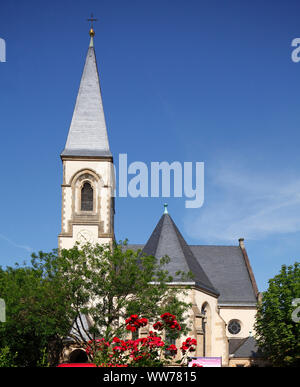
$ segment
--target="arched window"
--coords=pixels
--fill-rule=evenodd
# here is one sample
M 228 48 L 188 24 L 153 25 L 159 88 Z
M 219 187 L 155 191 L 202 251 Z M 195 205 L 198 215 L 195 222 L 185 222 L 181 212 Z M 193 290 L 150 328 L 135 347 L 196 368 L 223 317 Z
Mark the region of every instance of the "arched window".
M 86 182 L 85 182 L 81 190 L 81 211 L 93 211 L 93 189 L 90 183 Z
M 207 304 L 203 304 L 201 310 L 202 318 L 202 322 L 203 340 L 203 355 L 205 358 L 206 354 L 206 321 L 207 318 L 206 313 L 206 308 Z
M 211 310 L 209 305 L 206 301 L 202 306 L 201 311 L 202 317 L 202 321 L 203 341 L 203 356 L 211 356 Z

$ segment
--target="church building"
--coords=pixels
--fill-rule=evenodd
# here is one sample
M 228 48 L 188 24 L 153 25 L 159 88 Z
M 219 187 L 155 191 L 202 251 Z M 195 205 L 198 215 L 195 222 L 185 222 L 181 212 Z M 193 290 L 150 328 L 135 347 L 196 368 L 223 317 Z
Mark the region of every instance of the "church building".
M 222 366 L 249 366 L 259 362 L 259 354 L 254 337 L 254 324 L 259 292 L 242 237 L 235 246 L 190 245 L 186 242 L 175 223 L 176 213 L 172 219 L 166 207 L 154 230 L 149 230 L 149 239 L 138 245 L 127 245 L 134 250 L 141 249 L 145 253 L 159 258 L 166 255 L 170 257 L 167 269 L 173 277 L 174 285 L 189 285 L 188 297 L 192 305 L 189 316 L 192 322 L 192 330 L 189 335 L 197 339 L 195 357 L 220 358 Z M 112 244 L 114 237 L 114 180 L 113 157 L 110 150 L 94 46 L 94 29 L 90 29 L 90 41 L 74 110 L 65 146 L 61 154 L 63 169 L 61 231 L 58 238 L 59 248 L 72 248 L 76 241 L 106 244 Z M 193 272 L 193 279 L 185 283 L 175 275 L 177 271 Z

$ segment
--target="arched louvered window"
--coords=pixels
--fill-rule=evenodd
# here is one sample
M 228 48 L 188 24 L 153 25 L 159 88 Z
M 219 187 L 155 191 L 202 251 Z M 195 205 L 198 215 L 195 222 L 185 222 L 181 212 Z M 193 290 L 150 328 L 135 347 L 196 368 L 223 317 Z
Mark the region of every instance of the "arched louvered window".
M 85 182 L 81 190 L 81 211 L 93 211 L 93 189 L 90 183 L 86 182 Z

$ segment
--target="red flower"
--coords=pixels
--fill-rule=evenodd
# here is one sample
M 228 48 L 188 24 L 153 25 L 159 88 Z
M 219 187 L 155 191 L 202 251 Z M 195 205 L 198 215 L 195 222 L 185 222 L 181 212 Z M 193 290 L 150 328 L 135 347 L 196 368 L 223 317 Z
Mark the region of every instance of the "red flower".
M 125 322 L 127 326 L 126 327 L 127 330 L 131 330 L 133 333 L 137 329 L 148 324 L 148 320 L 145 318 L 138 319 L 138 315 L 131 315 L 130 318 L 126 319 Z
M 170 313 L 167 312 L 163 314 L 162 313 L 161 317 L 164 322 L 164 324 L 168 326 L 168 327 L 172 329 L 181 330 L 181 327 L 176 320 L 176 317 Z M 158 321 L 157 325 L 159 323 Z M 162 324 L 161 322 L 160 324 Z M 159 324 L 158 326 L 160 326 Z
M 182 343 L 181 349 L 184 354 L 188 349 L 191 352 L 195 351 L 195 349 L 196 348 L 192 347 L 197 345 L 197 340 L 189 337 Z
M 138 319 L 140 326 L 146 326 L 148 324 L 148 320 L 145 318 L 141 318 L 139 321 Z
M 134 332 L 138 329 L 136 327 L 131 325 L 127 325 L 126 328 L 126 329 L 132 331 L 130 332 Z
M 177 347 L 173 344 L 171 344 L 166 350 L 171 352 L 171 355 L 175 356 L 177 353 Z
M 157 322 L 153 325 L 153 328 L 156 330 L 162 330 L 163 328 L 163 324 L 159 321 Z
M 122 347 L 120 346 L 116 346 L 112 348 L 114 349 L 113 350 L 114 352 L 118 351 L 122 351 Z

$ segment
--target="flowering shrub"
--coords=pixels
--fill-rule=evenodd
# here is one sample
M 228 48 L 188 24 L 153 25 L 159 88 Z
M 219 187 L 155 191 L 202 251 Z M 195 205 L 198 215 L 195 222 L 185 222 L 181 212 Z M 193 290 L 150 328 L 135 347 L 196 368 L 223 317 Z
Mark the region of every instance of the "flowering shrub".
M 145 318 L 143 318 L 139 319 L 137 315 L 131 315 L 131 317 L 127 319 L 126 318 L 125 324 L 126 322 L 126 329 L 132 331 L 130 332 L 134 332 L 139 328 L 145 326 L 148 324 L 148 320 Z
M 103 338 L 89 341 L 85 349 L 87 353 L 94 363 L 101 367 L 122 367 L 131 366 L 135 367 L 146 366 L 162 366 L 174 362 L 181 365 L 187 365 L 187 360 L 189 353 L 195 351 L 196 340 L 189 337 L 184 341 L 179 350 L 175 345 L 164 342 L 157 332 L 149 331 L 147 337 L 139 338 L 135 340 L 123 340 L 116 336 L 112 340 L 108 341 Z M 163 313 L 160 318 L 153 326 L 155 331 L 160 331 L 164 330 L 169 331 L 180 331 L 181 328 L 177 321 L 175 316 L 169 313 Z M 144 327 L 148 324 L 147 318 L 141 318 L 137 315 L 131 315 L 125 322 L 127 331 L 136 332 L 139 328 Z M 175 362 L 175 359 L 180 349 L 181 354 L 181 358 Z
M 187 338 L 185 342 L 182 343 L 182 347 L 180 348 L 184 354 L 185 353 L 187 352 L 185 351 L 189 351 L 191 352 L 195 351 L 195 348 L 192 346 L 196 346 L 197 342 L 195 339 L 191 339 L 190 337 L 188 338 Z
M 180 332 L 181 328 L 181 327 L 176 320 L 176 317 L 173 315 L 169 313 L 165 313 L 161 315 L 161 320 L 162 318 L 163 322 L 158 321 L 155 325 L 158 324 L 163 327 L 165 325 L 172 329 L 179 330 Z M 156 329 L 155 326 L 154 329 Z

